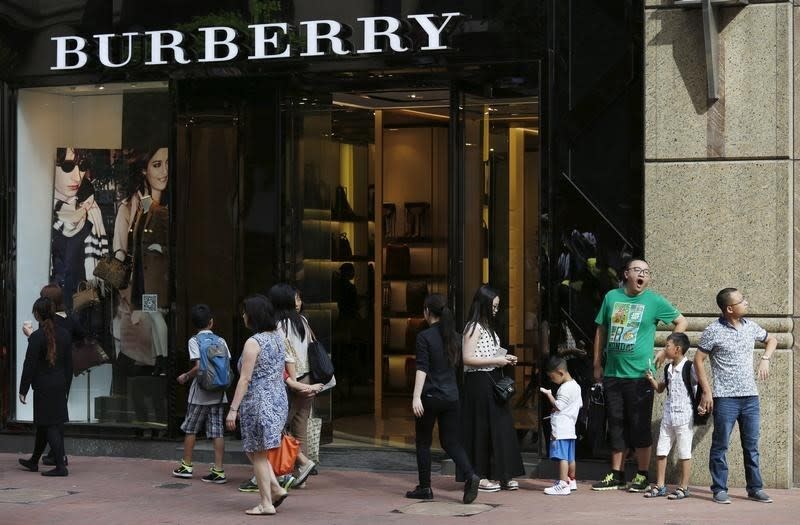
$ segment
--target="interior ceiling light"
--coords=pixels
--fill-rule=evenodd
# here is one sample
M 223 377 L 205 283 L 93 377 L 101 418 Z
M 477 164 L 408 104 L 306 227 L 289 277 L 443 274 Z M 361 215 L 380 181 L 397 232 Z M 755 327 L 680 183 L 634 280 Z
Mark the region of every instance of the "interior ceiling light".
M 99 90 L 104 90 L 105 88 L 105 86 L 103 85 L 98 85 L 97 88 Z

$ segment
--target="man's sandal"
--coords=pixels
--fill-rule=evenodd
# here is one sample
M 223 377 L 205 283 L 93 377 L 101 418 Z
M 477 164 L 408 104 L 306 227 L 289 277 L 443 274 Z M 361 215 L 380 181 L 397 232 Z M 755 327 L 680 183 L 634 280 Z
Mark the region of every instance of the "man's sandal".
M 653 485 L 644 495 L 644 497 L 647 498 L 665 497 L 667 495 L 666 490 L 666 486 L 657 486 Z
M 678 500 L 683 499 L 689 496 L 689 487 L 685 488 L 677 487 L 668 497 L 669 500 Z

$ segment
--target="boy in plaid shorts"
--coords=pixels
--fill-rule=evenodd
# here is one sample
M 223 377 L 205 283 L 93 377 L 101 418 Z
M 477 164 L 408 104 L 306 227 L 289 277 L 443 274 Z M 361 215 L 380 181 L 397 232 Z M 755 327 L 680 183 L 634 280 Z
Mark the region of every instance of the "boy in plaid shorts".
M 224 445 L 224 416 L 227 400 L 225 392 L 213 392 L 202 389 L 196 379 L 200 364 L 200 344 L 197 337 L 201 334 L 209 334 L 217 338 L 225 348 L 230 359 L 230 352 L 224 339 L 212 333 L 213 317 L 209 307 L 203 303 L 193 306 L 191 313 L 192 322 L 198 333 L 188 341 L 189 358 L 193 363 L 193 368 L 177 377 L 178 383 L 183 384 L 192 380 L 188 398 L 188 408 L 181 430 L 185 432 L 184 445 L 184 455 L 179 465 L 173 472 L 174 477 L 189 478 L 193 476 L 192 456 L 197 433 L 204 425 L 206 436 L 213 441 L 215 461 L 208 474 L 201 479 L 205 482 L 221 484 L 227 482 L 223 467 Z

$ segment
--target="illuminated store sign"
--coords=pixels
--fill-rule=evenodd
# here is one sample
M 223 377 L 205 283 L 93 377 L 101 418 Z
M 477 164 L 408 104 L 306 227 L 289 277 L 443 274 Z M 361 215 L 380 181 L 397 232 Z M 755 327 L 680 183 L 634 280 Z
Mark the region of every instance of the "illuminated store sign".
M 50 38 L 56 43 L 56 63 L 50 70 L 76 70 L 86 66 L 90 57 L 90 41 L 94 45 L 99 63 L 108 68 L 119 68 L 129 65 L 132 61 L 135 42 L 142 39 L 146 45 L 145 65 L 153 65 L 226 62 L 238 58 L 242 50 L 237 42 L 241 36 L 234 28 L 222 26 L 197 28 L 197 36 L 202 48 L 197 59 L 190 58 L 185 47 L 187 39 L 185 34 L 175 30 L 165 30 L 92 35 L 91 39 L 75 36 L 63 36 Z M 351 41 L 349 27 L 334 20 L 313 20 L 300 22 L 300 37 L 304 45 L 298 56 L 309 57 L 329 55 L 361 55 L 387 52 L 404 53 L 414 50 L 411 41 L 404 35 L 417 26 L 424 35 L 415 50 L 432 51 L 449 49 L 442 40 L 445 30 L 455 18 L 462 17 L 462 13 L 451 12 L 439 14 L 408 14 L 406 25 L 398 18 L 385 16 L 357 18 L 363 29 L 363 39 L 358 43 Z M 249 24 L 248 60 L 287 58 L 295 54 L 290 36 L 290 29 L 287 23 Z M 121 52 L 119 57 L 112 58 L 112 44 L 120 39 Z

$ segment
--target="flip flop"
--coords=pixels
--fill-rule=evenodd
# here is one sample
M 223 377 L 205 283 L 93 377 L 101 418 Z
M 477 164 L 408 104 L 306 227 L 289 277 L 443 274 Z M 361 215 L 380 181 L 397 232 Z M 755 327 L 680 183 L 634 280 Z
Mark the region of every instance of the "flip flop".
M 276 511 L 274 509 L 274 504 L 271 512 L 267 511 L 263 505 L 259 505 L 251 509 L 244 511 L 248 515 L 275 515 Z
M 688 487 L 684 488 L 678 487 L 666 498 L 672 500 L 678 500 L 683 499 L 689 496 L 689 491 Z
M 283 493 L 277 496 L 277 497 L 273 496 L 273 507 L 276 508 L 281 505 L 284 500 L 289 496 L 288 491 L 284 491 Z

